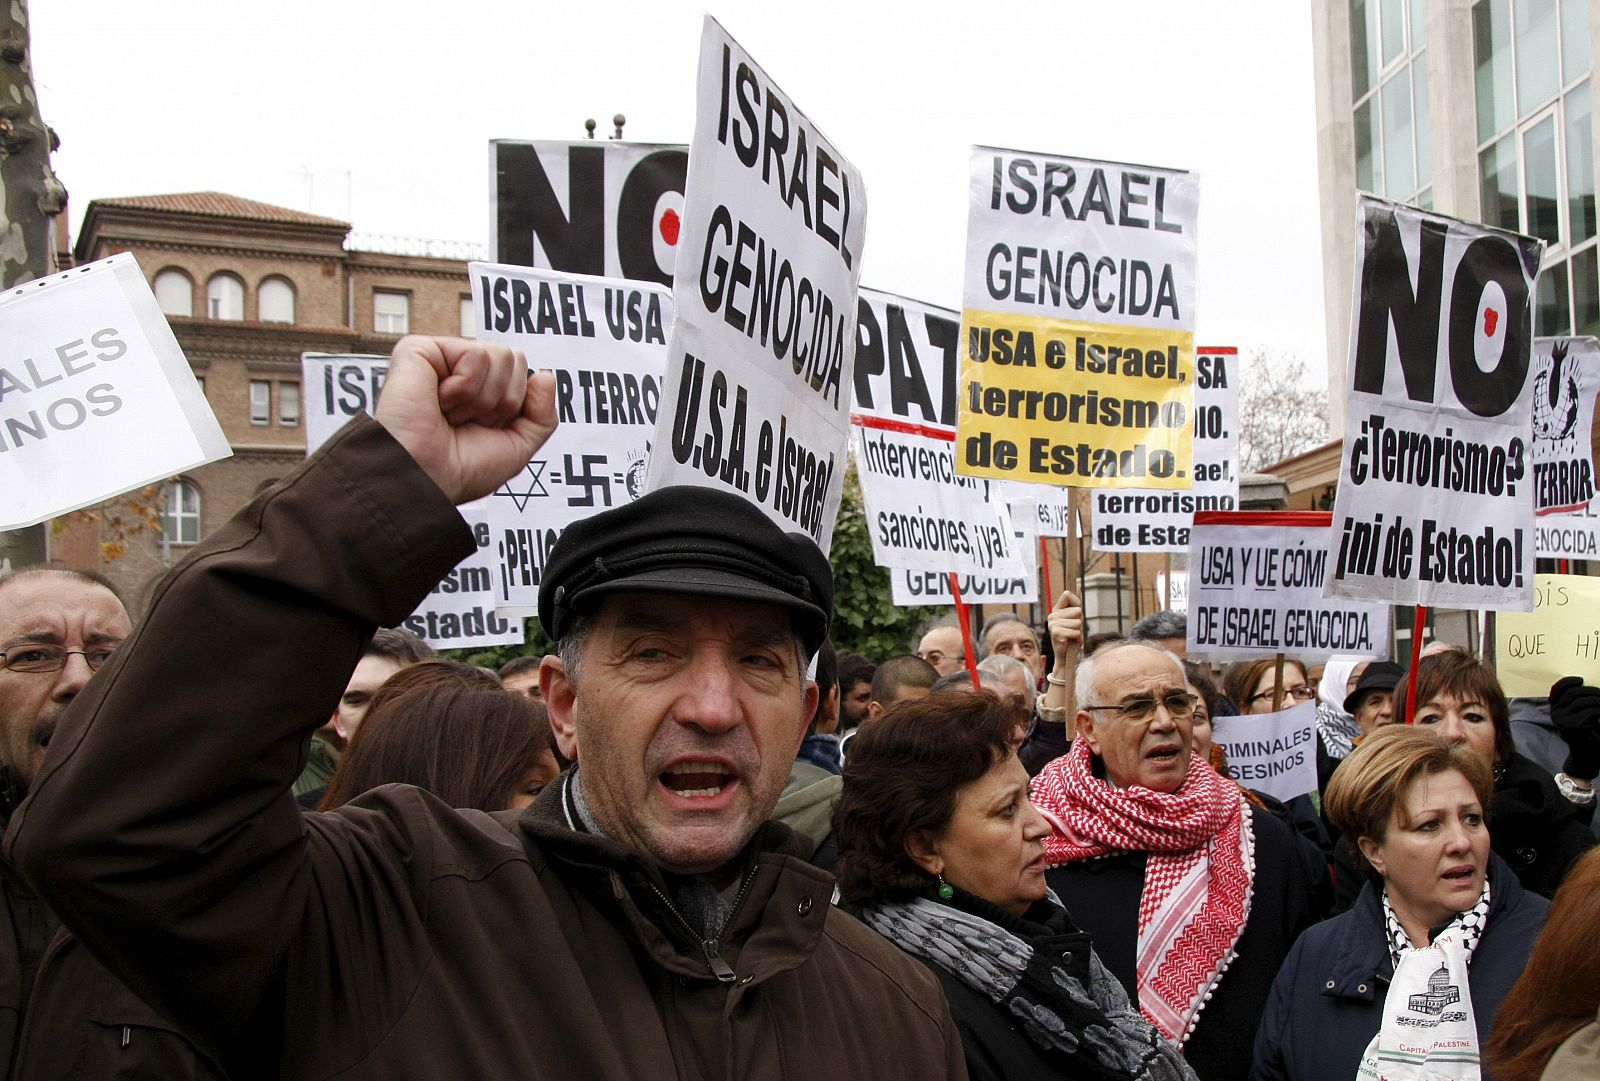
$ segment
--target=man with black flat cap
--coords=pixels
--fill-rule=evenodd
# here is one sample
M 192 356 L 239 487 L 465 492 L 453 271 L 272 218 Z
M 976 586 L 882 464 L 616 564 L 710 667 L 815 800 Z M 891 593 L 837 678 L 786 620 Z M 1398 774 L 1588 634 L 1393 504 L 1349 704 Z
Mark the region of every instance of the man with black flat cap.
M 541 687 L 561 749 L 578 763 L 524 812 L 460 812 L 409 786 L 382 787 L 336 812 L 300 816 L 289 793 L 313 730 L 329 712 L 373 628 L 398 622 L 474 544 L 452 504 L 487 494 L 530 459 L 555 427 L 554 381 L 502 345 L 409 338 L 397 345 L 376 422 L 359 418 L 200 547 L 162 584 L 146 621 L 64 715 L 30 799 L 14 815 L 6 851 L 114 972 L 224 1064 L 232 1078 L 964 1077 L 963 1052 L 937 983 L 927 971 L 832 907 L 833 879 L 794 858 L 794 836 L 768 821 L 815 703 L 804 669 L 832 618 L 831 572 L 814 543 L 773 526 L 754 506 L 704 489 L 670 488 L 567 529 L 543 569 L 539 612 L 560 653 L 542 662 Z

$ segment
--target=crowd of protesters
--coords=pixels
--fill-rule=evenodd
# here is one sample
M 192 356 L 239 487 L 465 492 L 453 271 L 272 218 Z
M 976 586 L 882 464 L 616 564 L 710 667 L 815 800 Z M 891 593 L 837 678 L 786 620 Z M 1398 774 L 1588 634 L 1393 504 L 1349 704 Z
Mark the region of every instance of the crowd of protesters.
M 33 567 L 0 580 L 0 746 L 6 838 L 0 869 L 0 1078 L 718 1077 L 1304 1079 L 1401 1076 L 1418 1034 L 1394 1021 L 1395 1003 L 1441 1006 L 1429 1077 L 1600 1077 L 1600 863 L 1592 820 L 1600 758 L 1600 688 L 1562 678 L 1544 699 L 1508 701 L 1491 667 L 1458 647 L 1431 648 L 1411 672 L 1383 658 L 1334 657 L 1317 674 L 1292 657 L 1213 666 L 1185 655 L 1183 616 L 1158 612 L 1122 635 L 1089 635 L 1076 596 L 1061 594 L 1038 629 L 1009 611 L 970 629 L 940 622 L 894 657 L 834 652 L 831 569 L 815 545 L 741 500 L 706 489 L 666 489 L 567 528 L 542 568 L 538 615 L 556 650 L 490 671 L 436 656 L 395 625 L 474 544 L 453 505 L 485 494 L 530 457 L 555 426 L 552 382 L 501 346 L 407 338 L 397 347 L 377 419 L 359 418 L 175 568 L 136 627 L 106 579 L 62 566 Z M 1283 802 L 1234 781 L 1214 721 L 1316 701 L 1317 791 Z

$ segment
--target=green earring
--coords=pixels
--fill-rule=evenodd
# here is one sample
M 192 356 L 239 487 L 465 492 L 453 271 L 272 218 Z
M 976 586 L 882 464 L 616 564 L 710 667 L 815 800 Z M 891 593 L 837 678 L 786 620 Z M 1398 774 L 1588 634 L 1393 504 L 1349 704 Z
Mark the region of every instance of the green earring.
M 943 879 L 942 874 L 938 876 L 939 884 L 937 891 L 937 896 L 942 900 L 948 901 L 954 896 L 954 888 Z

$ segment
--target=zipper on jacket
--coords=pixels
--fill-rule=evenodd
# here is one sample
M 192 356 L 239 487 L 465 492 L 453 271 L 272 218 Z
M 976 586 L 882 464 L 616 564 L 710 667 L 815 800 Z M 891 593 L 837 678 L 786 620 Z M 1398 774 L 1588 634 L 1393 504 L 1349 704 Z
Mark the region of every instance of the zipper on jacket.
M 651 883 L 650 888 L 684 930 L 700 944 L 709 969 L 718 981 L 724 984 L 731 984 L 737 982 L 737 973 L 719 953 L 723 938 L 747 895 L 755 877 L 755 870 L 753 866 L 745 878 L 730 910 L 721 935 L 714 939 L 703 939 L 689 924 L 671 900 L 659 887 Z

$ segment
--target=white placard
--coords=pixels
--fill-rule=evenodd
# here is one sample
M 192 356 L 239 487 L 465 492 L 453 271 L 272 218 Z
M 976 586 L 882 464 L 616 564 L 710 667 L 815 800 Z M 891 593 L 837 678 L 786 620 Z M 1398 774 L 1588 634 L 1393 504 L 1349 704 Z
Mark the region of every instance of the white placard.
M 1012 520 L 991 481 L 957 475 L 954 460 L 954 349 L 960 321 L 956 313 L 897 296 L 863 289 L 860 296 L 852 420 L 855 427 L 854 452 L 875 562 L 880 566 L 990 576 L 1026 574 L 1026 559 L 1015 550 Z
M 1325 512 L 1207 512 L 1196 515 L 1189 558 L 1187 644 L 1190 651 L 1215 657 L 1251 657 L 1280 652 L 1311 660 L 1342 653 L 1384 656 L 1389 652 L 1389 608 L 1379 603 L 1324 597 L 1324 581 L 1330 560 L 1327 543 L 1330 515 Z
M 1198 511 L 1238 510 L 1239 385 L 1243 375 L 1236 349 L 1197 347 L 1194 401 L 1194 447 L 1193 486 L 1188 489 L 1155 489 L 1131 491 L 1096 490 L 1093 495 L 1094 550 L 1106 552 L 1188 552 L 1193 515 Z
M 857 330 L 857 298 L 866 210 L 865 190 L 859 173 L 714 19 L 706 17 L 701 43 L 696 122 L 673 291 L 677 310 L 669 347 L 665 393 L 648 478 L 648 488 L 691 483 L 737 492 L 786 529 L 807 533 L 827 552 L 842 490 Z
M 1536 337 L 1533 356 L 1532 439 L 1530 450 L 1534 481 L 1535 513 L 1540 516 L 1579 513 L 1588 509 L 1595 494 L 1592 437 L 1596 394 L 1600 391 L 1600 341 L 1592 337 L 1571 338 Z M 1538 555 L 1551 554 L 1539 549 Z
M 954 603 L 949 574 L 901 569 L 890 570 L 892 604 L 902 607 L 931 606 L 946 606 Z M 1025 604 L 1038 602 L 1038 577 L 1021 577 L 1006 579 L 981 576 L 957 575 L 963 604 Z
M 535 614 L 539 584 L 549 551 L 566 526 L 641 496 L 651 443 L 657 429 L 668 329 L 672 321 L 671 295 L 662 287 L 642 282 L 564 274 L 556 271 L 474 262 L 469 267 L 478 339 L 505 343 L 524 351 L 531 368 L 555 371 L 559 428 L 524 468 L 488 498 L 496 588 L 501 613 Z
M 436 649 L 478 648 L 522 644 L 525 640 L 524 620 L 519 616 L 505 617 L 495 611 L 494 566 L 488 512 L 481 502 L 459 508 L 471 529 L 477 544 L 477 551 L 461 562 L 438 583 L 414 613 L 402 622 L 403 628 L 419 636 Z
M 1540 516 L 1535 522 L 1536 551 L 1541 558 L 1600 559 L 1600 515 L 1590 509 L 1581 512 Z
M 229 445 L 132 254 L 123 253 L 51 277 L 35 280 L 0 293 L 0 531 L 25 527 L 232 455 Z
M 313 454 L 352 417 L 362 413 L 373 415 L 389 367 L 390 357 L 365 354 L 334 354 L 307 352 L 301 355 L 303 392 L 302 397 L 306 436 L 306 454 Z
M 1170 575 L 1165 572 L 1157 572 L 1157 597 L 1168 598 L 1170 588 L 1170 600 L 1165 604 L 1168 610 L 1176 612 L 1188 612 L 1188 582 L 1189 576 L 1187 571 L 1173 571 Z
M 1528 610 L 1533 604 L 1534 488 L 1530 452 L 1534 281 L 1544 243 L 1363 195 L 1358 200 L 1355 288 L 1350 343 L 1347 422 L 1330 545 L 1330 593 L 1402 604 Z
M 957 456 L 964 474 L 1002 479 L 1099 488 L 1189 487 L 1191 478 L 1195 308 L 1199 185 L 1196 175 L 1184 171 L 975 146 L 969 165 L 969 208 L 962 319 L 964 351 L 958 378 Z
M 612 140 L 575 142 L 496 140 L 490 143 L 491 260 L 502 264 L 535 266 L 569 273 L 638 280 L 671 286 L 680 232 L 688 148 L 680 145 L 637 144 Z
M 1316 701 L 1310 700 L 1272 714 L 1213 717 L 1213 740 L 1224 748 L 1229 775 L 1243 787 L 1259 791 L 1285 802 L 1316 789 Z

